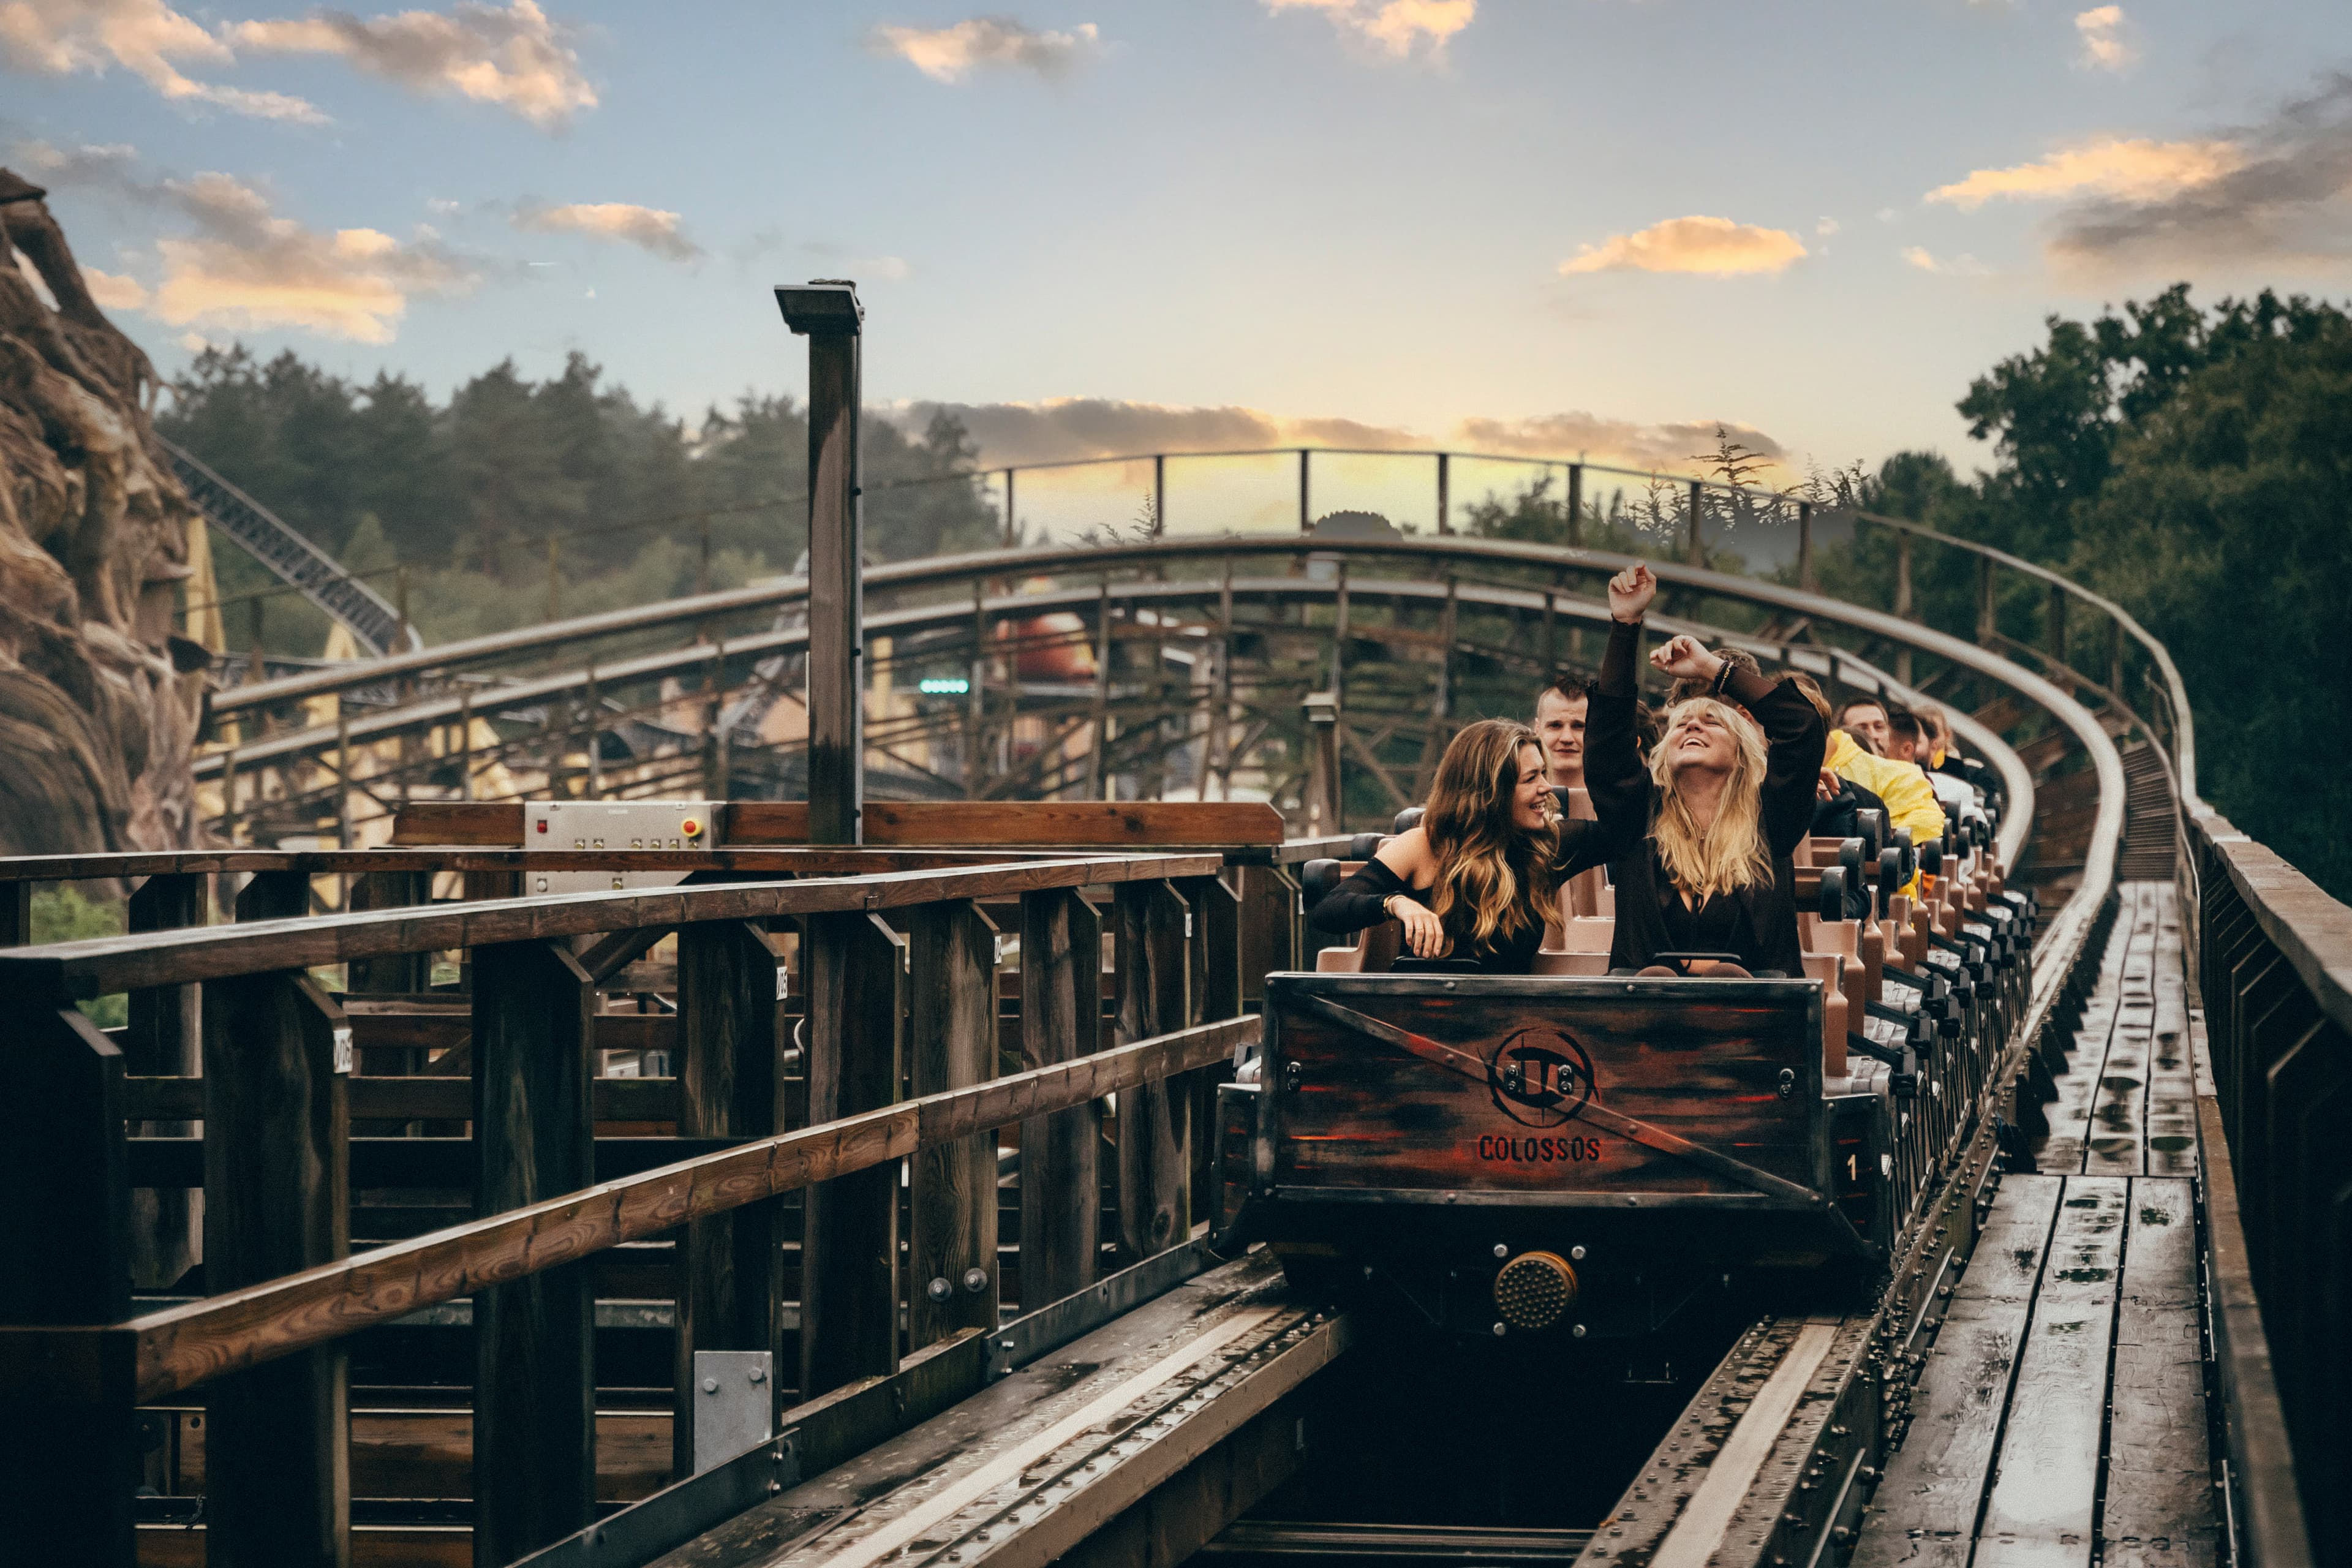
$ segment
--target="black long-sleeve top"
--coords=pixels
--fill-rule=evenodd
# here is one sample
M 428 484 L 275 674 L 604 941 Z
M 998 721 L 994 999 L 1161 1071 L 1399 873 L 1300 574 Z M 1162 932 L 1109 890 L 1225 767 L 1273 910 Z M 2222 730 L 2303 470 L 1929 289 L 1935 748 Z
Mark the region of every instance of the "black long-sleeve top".
M 1616 622 L 1589 706 L 1585 781 L 1597 819 L 1561 821 L 1557 872 L 1561 878 L 1605 863 L 1617 891 L 1611 968 L 1643 968 L 1661 951 L 1730 952 L 1749 970 L 1802 973 L 1791 857 L 1811 828 L 1816 784 L 1827 737 L 1818 712 L 1792 685 L 1735 668 L 1727 679 L 1725 694 L 1756 716 L 1769 745 L 1759 816 L 1772 865 L 1772 880 L 1688 908 L 1666 873 L 1650 834 L 1655 789 L 1636 746 L 1638 625 Z M 1312 925 L 1334 935 L 1359 930 L 1387 919 L 1385 900 L 1397 893 L 1416 892 L 1377 858 L 1332 889 L 1310 913 Z M 1468 954 L 1490 972 L 1526 973 L 1542 939 L 1539 928 L 1499 948 Z M 1453 950 L 1465 950 L 1458 934 Z

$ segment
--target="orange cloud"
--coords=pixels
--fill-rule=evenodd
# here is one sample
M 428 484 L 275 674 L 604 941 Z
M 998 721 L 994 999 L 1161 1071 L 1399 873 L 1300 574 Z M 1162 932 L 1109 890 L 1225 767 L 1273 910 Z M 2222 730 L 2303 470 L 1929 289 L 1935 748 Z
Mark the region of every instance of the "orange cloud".
M 1801 239 L 1788 231 L 1739 224 L 1719 216 L 1692 216 L 1668 220 L 1634 233 L 1613 235 L 1599 246 L 1587 246 L 1558 268 L 1565 275 L 1617 270 L 1687 273 L 1721 277 L 1758 273 L 1779 273 L 1809 253 Z
M 413 11 L 365 20 L 341 12 L 321 10 L 301 18 L 242 22 L 226 32 L 241 47 L 269 52 L 331 55 L 364 71 L 421 92 L 450 91 L 508 110 L 542 129 L 560 127 L 576 111 L 597 106 L 598 97 L 583 74 L 567 29 L 551 23 L 535 0 L 514 0 L 505 8 L 465 0 L 446 13 Z
M 869 36 L 869 43 L 877 51 L 900 57 L 933 80 L 952 84 L 980 66 L 1022 67 L 1046 78 L 1059 75 L 1089 56 L 1098 45 L 1098 27 L 1084 23 L 1066 32 L 1044 31 L 1002 17 L 975 17 L 943 27 L 927 28 L 899 25 L 878 26 Z
M 101 307 L 110 310 L 131 310 L 142 307 L 149 299 L 147 289 L 134 279 L 127 276 L 110 274 L 93 267 L 84 266 L 81 270 L 92 299 Z
M 525 208 L 513 220 L 520 227 L 546 232 L 572 232 L 638 246 L 672 260 L 693 260 L 703 254 L 700 247 L 684 236 L 678 213 L 625 203 L 601 203 Z
M 253 117 L 322 124 L 328 118 L 305 100 L 279 93 L 238 89 L 192 79 L 176 62 L 221 67 L 234 63 L 231 48 L 195 20 L 159 0 L 6 0 L 0 4 L 0 56 L 19 69 L 53 76 L 82 71 L 100 74 L 111 65 L 129 70 L 168 100 L 205 103 Z
M 2087 68 L 2121 71 L 2136 58 L 2123 35 L 2125 17 L 2122 6 L 2111 3 L 2078 13 L 2074 20 L 2083 46 L 2082 64 Z
M 1468 27 L 1476 15 L 1477 0 L 1265 0 L 1270 12 L 1304 8 L 1321 12 L 1338 27 L 1401 58 L 1409 55 L 1416 45 L 1425 42 L 1433 50 L 1442 49 L 1449 38 Z
M 1972 210 L 1995 198 L 2031 200 L 2089 195 L 2137 202 L 2157 201 L 2208 184 L 2242 168 L 2248 159 L 2237 142 L 2217 140 L 2170 142 L 2106 138 L 2057 152 L 2040 161 L 2003 168 L 1973 170 L 1965 179 L 1931 190 L 1925 199 Z

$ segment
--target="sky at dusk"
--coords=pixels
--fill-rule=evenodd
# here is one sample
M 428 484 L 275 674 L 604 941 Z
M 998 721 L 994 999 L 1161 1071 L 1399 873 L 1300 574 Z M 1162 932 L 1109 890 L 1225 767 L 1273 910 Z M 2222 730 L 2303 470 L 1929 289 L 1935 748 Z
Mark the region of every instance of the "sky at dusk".
M 768 286 L 812 277 L 854 277 L 866 300 L 868 400 L 959 408 L 995 463 L 1163 448 L 1312 444 L 1458 447 L 1675 465 L 1721 420 L 1797 470 L 1926 446 L 1982 464 L 1952 405 L 1974 374 L 2038 341 L 2044 314 L 2083 314 L 2188 278 L 2204 299 L 2259 288 L 2352 293 L 2352 6 L 2336 0 L 2082 5 L 2028 0 L 1159 0 L 719 4 L 468 3 L 415 11 L 287 11 L 260 3 L 173 9 L 160 0 L 0 0 L 0 162 L 44 185 L 103 303 L 170 375 L 206 342 L 289 349 L 362 381 L 384 366 L 446 391 L 507 354 L 535 377 L 582 351 L 640 396 L 689 414 L 749 389 L 799 392 L 805 355 L 777 317 Z

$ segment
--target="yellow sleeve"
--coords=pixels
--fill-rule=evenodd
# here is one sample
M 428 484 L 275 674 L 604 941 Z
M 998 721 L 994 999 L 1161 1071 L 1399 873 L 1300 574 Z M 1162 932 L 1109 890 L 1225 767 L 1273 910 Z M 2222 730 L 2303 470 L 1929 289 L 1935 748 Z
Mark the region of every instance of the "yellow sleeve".
M 1925 774 L 1915 765 L 1895 763 L 1885 768 L 1885 783 L 1873 786 L 1886 803 L 1894 826 L 1909 829 L 1914 846 L 1942 838 L 1946 817 Z

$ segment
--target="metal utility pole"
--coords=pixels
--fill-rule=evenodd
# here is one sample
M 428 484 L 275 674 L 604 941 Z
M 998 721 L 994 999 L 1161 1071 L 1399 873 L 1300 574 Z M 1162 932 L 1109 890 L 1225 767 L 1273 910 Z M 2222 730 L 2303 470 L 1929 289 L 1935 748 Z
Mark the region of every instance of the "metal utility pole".
M 790 331 L 809 337 L 809 416 L 808 776 L 810 842 L 822 846 L 862 843 L 863 729 L 862 600 L 862 532 L 858 429 L 862 310 L 852 282 L 819 279 L 802 286 L 778 286 L 776 298 Z

